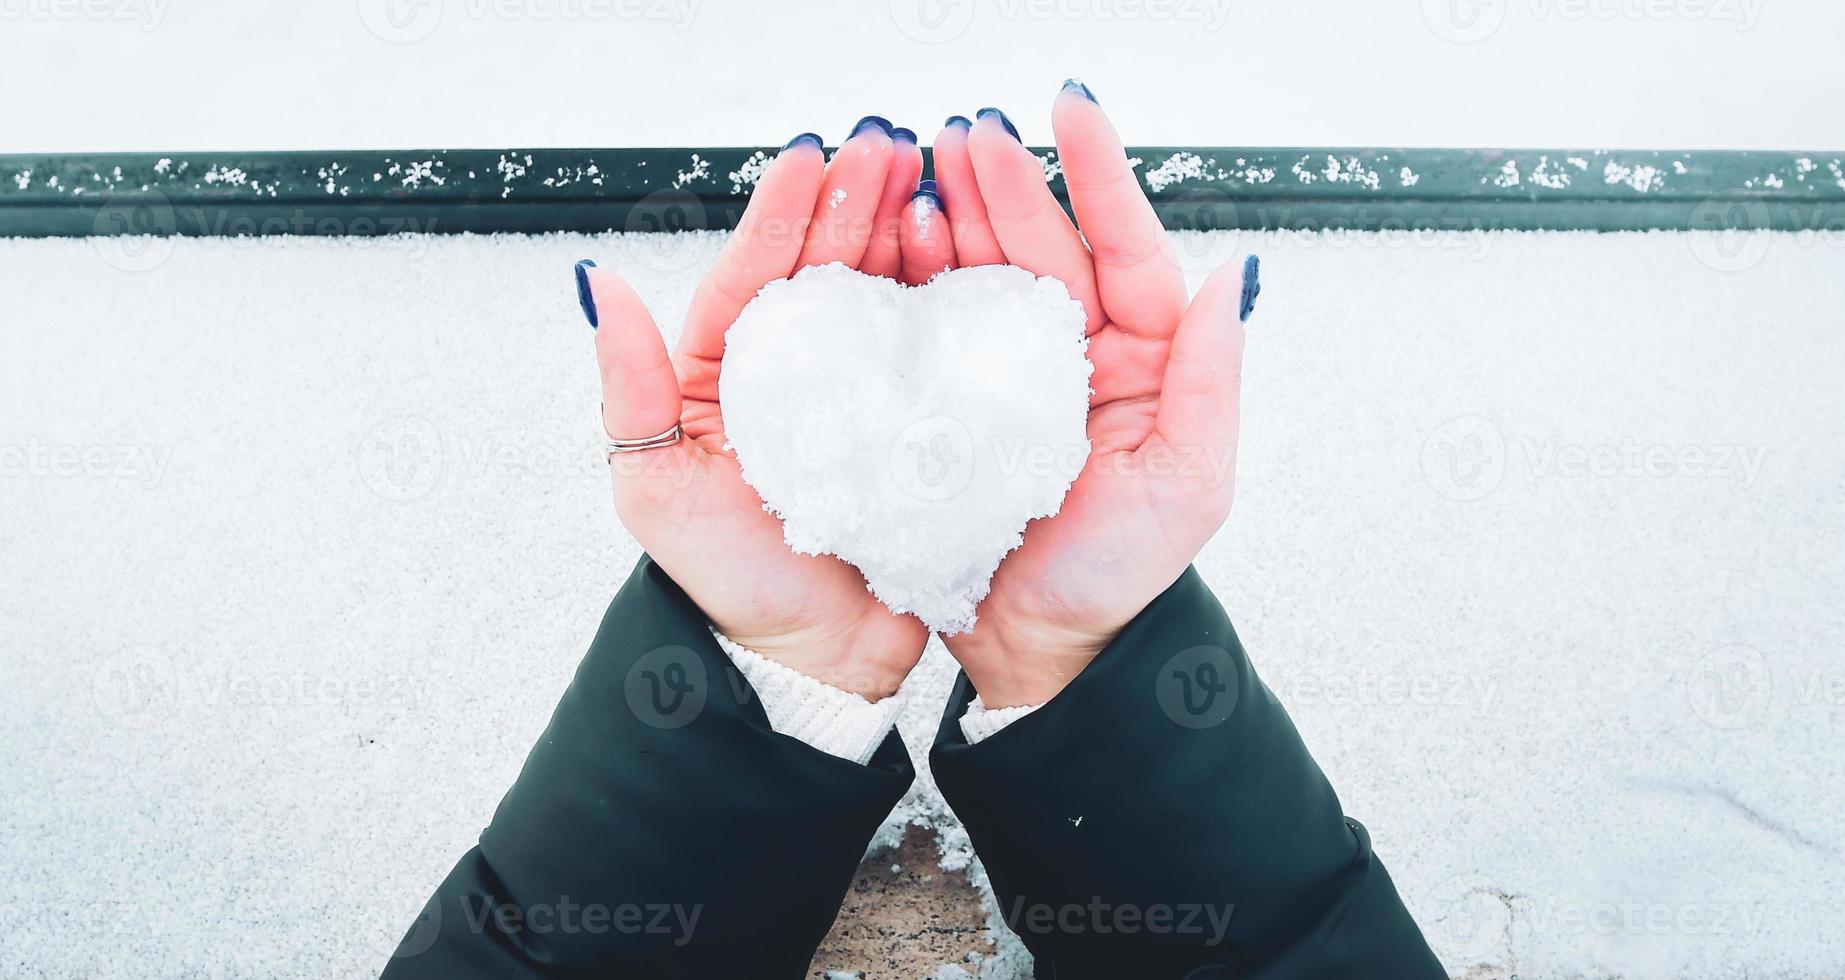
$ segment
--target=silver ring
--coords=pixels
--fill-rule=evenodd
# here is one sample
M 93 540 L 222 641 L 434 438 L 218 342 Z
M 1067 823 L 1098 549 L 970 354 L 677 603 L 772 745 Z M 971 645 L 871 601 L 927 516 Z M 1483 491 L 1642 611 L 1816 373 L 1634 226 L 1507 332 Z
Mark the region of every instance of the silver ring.
M 654 436 L 636 439 L 618 439 L 608 434 L 604 428 L 605 442 L 605 449 L 610 458 L 618 454 L 633 453 L 672 446 L 682 439 L 682 430 L 680 425 L 676 423 L 667 430 Z

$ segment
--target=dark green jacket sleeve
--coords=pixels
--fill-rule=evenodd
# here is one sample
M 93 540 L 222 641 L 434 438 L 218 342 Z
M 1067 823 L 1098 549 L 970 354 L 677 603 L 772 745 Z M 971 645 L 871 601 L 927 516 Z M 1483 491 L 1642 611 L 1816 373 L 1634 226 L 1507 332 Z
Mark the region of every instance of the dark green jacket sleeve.
M 834 757 L 772 731 L 754 693 L 711 638 L 703 614 L 659 568 L 644 558 L 607 612 L 595 640 L 541 738 L 485 831 L 434 894 L 383 972 L 384 980 L 454 980 L 489 977 L 754 978 L 789 980 L 803 976 L 814 950 L 827 933 L 870 838 L 913 779 L 910 760 L 893 734 L 868 766 Z
M 1189 570 L 1050 703 L 973 747 L 966 743 L 957 723 L 973 693 L 963 675 L 951 698 L 931 758 L 934 777 L 986 865 L 1005 920 L 1034 953 L 1040 978 L 1099 978 L 1438 978 L 1446 976 L 1404 908 L 1363 827 L 1343 815 L 1339 801 L 1278 702 L 1258 680 L 1222 609 L 1194 570 Z

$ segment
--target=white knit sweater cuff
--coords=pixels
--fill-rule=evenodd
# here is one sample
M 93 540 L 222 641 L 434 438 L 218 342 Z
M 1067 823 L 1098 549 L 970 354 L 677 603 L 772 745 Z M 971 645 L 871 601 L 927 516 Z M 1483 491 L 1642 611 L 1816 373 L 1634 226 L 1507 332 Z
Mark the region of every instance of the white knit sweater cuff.
M 971 747 L 1020 719 L 1039 709 L 1042 705 L 1015 706 L 997 709 L 987 709 L 977 695 L 969 705 L 959 722 L 964 737 Z
M 862 764 L 867 764 L 894 726 L 903 705 L 902 692 L 873 703 L 853 693 L 829 685 L 751 651 L 713 629 L 711 633 L 759 697 L 773 731 L 797 739 L 822 752 Z

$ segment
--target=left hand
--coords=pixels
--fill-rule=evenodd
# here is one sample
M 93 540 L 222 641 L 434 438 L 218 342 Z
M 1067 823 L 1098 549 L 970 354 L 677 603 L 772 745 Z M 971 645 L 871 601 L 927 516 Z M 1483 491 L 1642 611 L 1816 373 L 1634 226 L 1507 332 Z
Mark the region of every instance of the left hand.
M 761 176 L 739 225 L 692 298 L 685 325 L 672 357 L 640 296 L 614 270 L 585 265 L 578 270 L 580 296 L 591 319 L 603 384 L 603 428 L 617 437 L 642 438 L 680 425 L 684 437 L 673 445 L 609 458 L 616 510 L 625 527 L 722 634 L 770 660 L 873 701 L 893 694 L 924 651 L 928 630 L 912 616 L 892 614 L 869 592 L 859 571 L 835 557 L 793 554 L 784 542 L 783 526 L 746 482 L 727 443 L 718 394 L 726 332 L 744 306 L 765 284 L 810 266 L 839 262 L 874 275 L 895 275 L 899 263 L 898 220 L 923 164 L 913 134 L 867 116 L 828 162 L 817 137 L 797 139 L 782 151 Z
M 988 708 L 1045 703 L 1087 666 L 1126 624 L 1178 578 L 1226 518 L 1232 501 L 1243 343 L 1241 262 L 1217 270 L 1188 306 L 1183 271 L 1112 126 L 1085 87 L 1067 82 L 1052 111 L 1058 151 L 1080 235 L 1047 186 L 1041 163 L 1011 132 L 1002 114 L 986 109 L 971 126 L 950 122 L 935 142 L 934 161 L 948 232 L 906 210 L 903 232 L 905 280 L 950 267 L 1006 262 L 1060 280 L 1087 311 L 1088 355 L 1095 367 L 1087 430 L 1092 453 L 1056 516 L 1029 524 L 1021 547 L 1001 562 L 972 632 L 943 638 Z

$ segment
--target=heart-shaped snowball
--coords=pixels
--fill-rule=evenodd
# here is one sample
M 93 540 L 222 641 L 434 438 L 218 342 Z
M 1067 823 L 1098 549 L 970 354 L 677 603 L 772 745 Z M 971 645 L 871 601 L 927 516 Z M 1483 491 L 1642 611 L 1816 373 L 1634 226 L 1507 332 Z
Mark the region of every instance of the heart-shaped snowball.
M 1010 266 L 985 266 L 949 271 L 914 289 L 831 263 L 764 286 L 728 330 L 719 386 L 725 432 L 746 480 L 784 524 L 785 542 L 798 554 L 834 554 L 859 568 L 875 596 L 894 611 L 914 613 L 935 632 L 955 633 L 969 630 L 999 562 L 1020 543 L 1028 521 L 1055 514 L 1090 453 L 1086 429 L 1092 367 L 1086 357 L 1085 312 L 1059 281 Z

